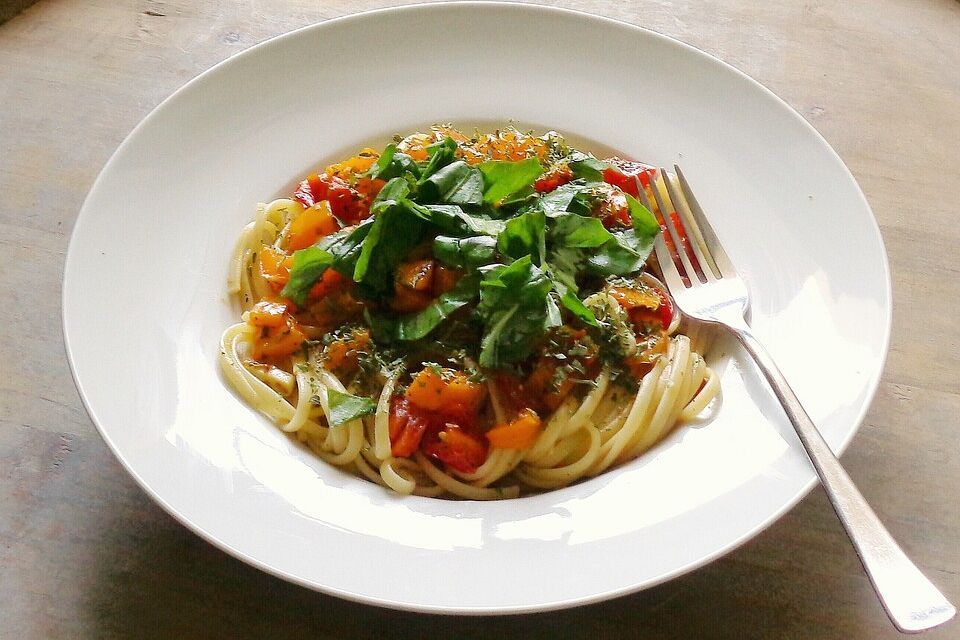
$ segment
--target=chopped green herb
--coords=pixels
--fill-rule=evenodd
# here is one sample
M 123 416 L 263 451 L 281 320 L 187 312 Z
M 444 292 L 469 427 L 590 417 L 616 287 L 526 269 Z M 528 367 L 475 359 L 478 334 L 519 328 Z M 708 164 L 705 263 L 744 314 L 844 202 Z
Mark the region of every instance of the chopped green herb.
M 363 416 L 371 414 L 376 410 L 376 402 L 368 397 L 358 396 L 328 388 L 327 393 L 327 400 L 329 409 L 328 426 L 332 428 L 351 422 Z

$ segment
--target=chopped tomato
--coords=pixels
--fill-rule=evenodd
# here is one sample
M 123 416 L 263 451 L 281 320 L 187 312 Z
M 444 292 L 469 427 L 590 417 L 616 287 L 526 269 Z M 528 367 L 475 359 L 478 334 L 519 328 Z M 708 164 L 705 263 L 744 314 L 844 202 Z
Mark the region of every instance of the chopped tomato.
M 624 364 L 627 369 L 635 380 L 639 381 L 650 371 L 651 371 L 654 365 L 654 361 L 634 356 L 624 359 Z
M 400 313 L 411 313 L 423 310 L 432 303 L 432 298 L 430 294 L 414 290 L 395 282 L 394 287 L 394 296 L 390 301 L 390 305 L 392 309 Z
M 506 401 L 513 412 L 520 412 L 524 410 L 545 411 L 554 411 L 573 390 L 576 378 L 565 375 L 558 384 L 555 376 L 560 365 L 557 360 L 543 356 L 538 359 L 526 380 L 508 373 L 500 372 L 493 378 L 502 399 Z
M 557 360 L 547 357 L 540 357 L 524 385 L 525 390 L 532 396 L 539 399 L 538 407 L 552 411 L 558 408 L 572 391 L 578 378 L 573 375 L 561 375 L 557 381 L 557 371 L 561 365 Z
M 397 146 L 397 150 L 408 155 L 414 160 L 418 162 L 427 160 L 429 157 L 426 147 L 434 142 L 431 135 L 420 133 L 414 133 L 400 141 Z
M 480 154 L 491 160 L 508 160 L 515 161 L 533 157 L 543 160 L 547 154 L 549 143 L 545 138 L 537 137 L 523 133 L 512 128 L 507 128 L 481 136 L 472 146 Z
M 523 407 L 552 411 L 558 408 L 574 389 L 577 383 L 595 377 L 599 364 L 599 348 L 587 335 L 586 331 L 564 325 L 554 330 L 550 335 L 550 347 L 544 350 L 536 360 L 530 373 L 522 384 Z
M 625 160 L 618 158 L 610 158 L 605 161 L 614 166 L 603 171 L 604 181 L 618 187 L 635 198 L 639 196 L 635 177 L 642 187 L 648 187 L 651 178 L 655 173 L 656 169 L 638 162 Z
M 506 401 L 514 412 L 518 412 L 526 408 L 531 408 L 539 405 L 539 402 L 528 394 L 526 388 L 522 379 L 517 376 L 510 373 L 501 371 L 494 374 L 493 379 L 502 400 Z
M 394 457 L 410 457 L 419 447 L 424 433 L 429 425 L 429 420 L 416 410 L 405 396 L 400 395 L 391 397 L 389 427 L 390 438 L 392 446 L 391 452 Z
M 464 372 L 428 366 L 417 374 L 406 391 L 406 397 L 414 404 L 423 409 L 457 414 L 477 412 L 485 397 L 485 390 L 483 384 L 474 381 Z
M 686 255 L 698 277 L 703 276 L 703 268 L 692 248 L 686 229 L 677 212 L 674 210 L 669 212 L 669 216 L 676 231 L 682 249 Z M 694 274 L 687 274 L 691 276 Z
M 665 290 L 657 288 L 657 292 L 661 300 L 661 305 L 658 310 L 661 315 L 661 323 L 666 330 L 669 327 L 673 320 L 674 314 L 674 306 L 672 300 Z
M 634 325 L 640 325 L 654 323 L 658 323 L 665 330 L 670 326 L 674 314 L 672 301 L 665 291 L 658 288 L 652 288 L 659 298 L 659 305 L 654 309 L 647 307 L 637 307 L 628 311 L 629 316 Z
M 673 306 L 668 294 L 658 287 L 650 286 L 643 286 L 639 288 L 614 286 L 607 291 L 628 314 L 633 324 L 639 327 L 652 323 L 660 324 L 664 330 L 669 327 L 673 317 Z
M 335 288 L 326 292 L 324 296 L 316 300 L 311 300 L 305 309 L 299 311 L 298 318 L 304 323 L 311 326 L 311 338 L 321 338 L 326 333 L 354 320 L 363 311 L 363 305 L 353 297 L 350 291 L 345 288 Z M 329 269 L 324 273 L 329 273 Z
M 313 286 L 308 294 L 308 298 L 315 299 L 321 299 L 337 291 L 341 291 L 348 288 L 352 284 L 352 280 L 348 277 L 343 275 L 331 268 L 327 268 L 323 273 L 321 277 Z
M 461 144 L 468 144 L 471 142 L 470 138 L 460 131 L 448 125 L 434 125 L 430 127 L 432 136 L 436 142 L 440 142 L 448 137 Z
M 445 407 L 443 411 L 430 411 L 416 405 L 408 396 L 400 394 L 391 398 L 390 421 L 391 453 L 397 457 L 408 457 L 419 449 L 428 456 L 463 472 L 473 471 L 486 459 L 487 443 L 475 428 L 476 414 Z
M 262 245 L 258 257 L 260 274 L 270 285 L 275 291 L 279 292 L 286 284 L 289 279 L 290 271 L 293 265 L 293 256 L 287 254 L 268 245 Z
M 252 355 L 254 360 L 260 361 L 262 357 L 275 358 L 291 355 L 300 349 L 306 338 L 295 318 L 287 313 L 285 323 L 278 327 L 265 327 L 255 341 Z
M 675 212 L 662 212 L 657 204 L 653 189 L 659 189 L 655 168 L 631 161 L 627 161 L 616 158 L 606 160 L 618 167 L 604 170 L 604 180 L 608 183 L 616 186 L 634 197 L 640 197 L 633 175 L 638 179 L 648 202 L 652 207 L 651 211 L 659 223 L 663 240 L 667 250 L 670 254 L 684 284 L 689 285 L 690 281 L 679 255 L 671 234 L 668 230 L 665 221 L 665 215 L 670 215 L 675 224 L 679 228 L 684 228 L 678 222 Z M 684 241 L 684 249 L 698 270 L 699 266 L 690 249 L 685 231 L 683 231 Z
M 509 449 L 525 449 L 529 447 L 535 442 L 541 431 L 542 423 L 537 413 L 530 409 L 525 409 L 513 420 L 509 423 L 498 425 L 485 434 L 488 441 L 494 448 Z
M 426 258 L 419 258 L 422 249 L 418 248 L 413 251 L 410 259 L 397 267 L 394 278 L 394 296 L 390 303 L 391 307 L 396 311 L 402 313 L 410 313 L 422 310 L 429 306 L 433 300 L 432 291 L 435 271 L 437 266 L 434 260 Z M 424 250 L 429 251 L 429 246 L 425 245 Z
M 356 224 L 359 220 L 357 202 L 360 196 L 344 180 L 335 176 L 311 174 L 307 179 L 301 182 L 294 195 L 294 199 L 300 202 L 306 207 L 310 207 L 322 201 L 328 201 L 332 214 L 346 224 Z
M 259 327 L 279 327 L 285 324 L 285 316 L 289 310 L 287 304 L 280 302 L 273 302 L 264 300 L 257 303 L 250 311 L 248 317 L 249 324 Z
M 629 227 L 632 223 L 630 215 L 628 202 L 625 193 L 615 186 L 605 183 L 598 183 L 589 189 L 586 193 L 591 210 L 591 215 L 601 220 L 606 228 L 623 227 Z
M 601 207 L 601 218 L 604 226 L 608 228 L 620 227 L 628 227 L 632 226 L 632 220 L 630 213 L 629 206 L 625 196 L 621 192 L 610 197 Z
M 436 265 L 435 261 L 430 259 L 418 260 L 402 263 L 397 268 L 395 278 L 395 282 L 399 285 L 418 292 L 427 292 L 432 289 L 434 273 Z
M 437 264 L 433 276 L 432 295 L 439 296 L 454 288 L 459 280 L 463 276 L 460 270 Z
M 371 341 L 370 332 L 366 329 L 357 329 L 347 335 L 332 342 L 327 346 L 324 352 L 324 361 L 329 368 L 342 375 L 348 375 L 356 371 L 359 365 L 359 357 L 362 352 L 369 347 Z
M 537 179 L 534 183 L 534 189 L 539 193 L 545 193 L 553 191 L 560 186 L 569 182 L 575 177 L 568 164 L 561 164 L 552 168 Z
M 368 210 L 369 205 L 378 194 L 382 188 L 386 183 L 384 180 L 365 177 L 361 177 L 354 186 L 354 189 L 362 196 Z
M 294 218 L 290 224 L 287 236 L 287 249 L 293 251 L 311 246 L 320 238 L 336 232 L 340 227 L 333 215 L 329 204 L 324 200 L 312 206 L 305 209 Z
M 427 433 L 421 444 L 421 450 L 429 457 L 440 461 L 451 468 L 464 473 L 472 473 L 485 462 L 488 452 L 487 442 L 481 436 L 470 432 L 453 423 L 447 423 L 442 430 L 434 433 Z
M 639 307 L 644 307 L 654 310 L 658 309 L 661 304 L 661 300 L 657 290 L 651 287 L 645 287 L 639 288 L 615 286 L 608 290 L 610 296 L 614 298 L 624 310 L 629 311 Z
M 336 176 L 344 178 L 365 172 L 377 161 L 379 154 L 374 149 L 368 148 L 363 148 L 359 154 L 341 162 L 327 166 L 324 173 L 330 176 Z

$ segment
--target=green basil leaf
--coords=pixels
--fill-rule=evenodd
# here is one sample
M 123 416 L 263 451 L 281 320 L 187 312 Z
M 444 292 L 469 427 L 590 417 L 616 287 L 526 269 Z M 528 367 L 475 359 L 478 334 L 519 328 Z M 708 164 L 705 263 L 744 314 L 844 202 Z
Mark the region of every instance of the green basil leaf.
M 480 284 L 480 302 L 477 307 L 477 314 L 484 324 L 484 334 L 481 342 L 480 365 L 489 368 L 499 368 L 522 360 L 530 354 L 547 327 L 558 321 L 559 314 L 551 303 L 548 295 L 553 286 L 544 272 L 532 263 L 530 256 L 525 256 L 508 266 L 500 265 L 493 266 L 483 271 L 483 279 Z
M 370 167 L 366 173 L 367 177 L 377 177 L 389 167 L 392 161 L 394 155 L 397 151 L 397 145 L 391 142 L 383 151 L 376 162 Z
M 545 246 L 545 231 L 546 219 L 542 211 L 530 211 L 508 220 L 502 232 L 498 235 L 497 248 L 503 254 L 513 259 L 517 259 L 527 255 L 531 256 L 534 263 L 539 265 L 543 263 L 546 251 Z
M 544 331 L 548 329 L 558 327 L 562 325 L 563 321 L 559 307 L 555 299 L 556 295 L 553 293 L 549 293 L 546 299 L 546 315 L 543 327 Z
M 661 228 L 655 216 L 637 200 L 628 194 L 626 195 L 633 225 L 630 229 L 611 231 L 612 239 L 603 245 L 587 259 L 588 271 L 596 275 L 604 276 L 615 275 L 624 275 L 641 270 L 653 249 L 654 241 Z
M 589 155 L 578 152 L 574 154 L 568 165 L 571 170 L 576 177 L 590 181 L 603 182 L 603 171 L 611 167 L 609 163 L 597 159 Z
M 330 253 L 334 259 L 330 267 L 345 276 L 352 277 L 362 249 L 362 242 L 369 232 L 373 222 L 373 218 L 369 218 L 356 227 L 344 229 L 321 239 L 315 246 Z
M 371 212 L 375 215 L 385 209 L 395 205 L 402 200 L 407 198 L 411 192 L 410 184 L 404 177 L 395 177 L 388 181 L 380 190 L 371 205 Z
M 472 271 L 481 266 L 490 264 L 495 261 L 497 242 L 495 238 L 483 235 L 464 238 L 458 238 L 447 236 L 436 236 L 433 245 L 433 253 L 435 257 L 447 266 L 462 268 Z
M 572 213 L 557 213 L 552 217 L 549 237 L 551 249 L 548 260 L 557 273 L 573 274 L 586 273 L 598 276 L 627 275 L 641 270 L 653 247 L 653 242 L 659 227 L 655 217 L 628 193 L 626 196 L 634 225 L 632 228 L 609 231 L 597 219 Z M 586 198 L 590 198 L 589 185 L 584 185 L 580 193 Z
M 362 286 L 358 287 L 359 292 L 363 297 L 379 298 L 389 294 L 392 290 L 392 281 L 395 268 L 423 238 L 428 228 L 428 223 L 419 216 L 416 209 L 410 201 L 402 200 L 383 209 L 376 215 L 362 244 L 362 248 L 354 269 L 353 280 Z
M 385 180 L 390 180 L 401 176 L 407 172 L 411 173 L 414 177 L 419 177 L 420 171 L 415 161 L 408 155 L 398 151 L 396 144 L 389 144 L 374 165 L 368 170 L 367 175 L 374 178 Z
M 586 307 L 573 291 L 568 290 L 560 296 L 561 304 L 579 319 L 586 324 L 593 327 L 599 327 L 598 322 L 592 311 Z
M 582 248 L 593 248 L 602 246 L 613 237 L 610 231 L 606 229 L 599 219 L 571 213 L 567 213 L 558 216 L 552 220 L 551 231 L 551 239 L 554 244 L 565 247 Z
M 535 204 L 536 208 L 542 211 L 549 217 L 553 217 L 566 213 L 574 197 L 582 185 L 574 185 L 569 184 L 563 185 L 552 191 L 540 197 Z
M 537 158 L 530 158 L 520 161 L 487 161 L 478 165 L 483 181 L 483 201 L 489 204 L 496 205 L 509 196 L 531 185 L 543 172 L 543 168 Z
M 423 310 L 397 318 L 375 317 L 374 321 L 370 323 L 374 330 L 376 338 L 387 341 L 415 341 L 426 337 L 454 312 L 478 299 L 480 274 L 475 273 L 460 279 L 454 288 L 436 298 Z
M 576 279 L 576 275 L 586 263 L 586 253 L 578 248 L 561 248 L 551 253 L 551 262 L 548 268 L 548 273 L 553 284 L 554 290 L 559 297 L 561 304 L 584 323 L 594 327 L 598 326 L 595 316 L 582 302 L 577 296 L 578 287 Z
M 517 209 L 536 200 L 539 194 L 535 190 L 532 184 L 531 184 L 502 199 L 497 208 L 504 209 Z
M 376 409 L 376 402 L 369 397 L 357 396 L 327 387 L 327 399 L 329 411 L 328 417 L 328 426 L 332 428 L 340 426 L 353 421 L 363 416 L 373 414 Z
M 292 300 L 298 305 L 303 305 L 309 292 L 313 285 L 333 262 L 333 257 L 329 252 L 317 247 L 309 247 L 295 252 L 293 265 L 291 269 L 289 280 L 282 290 L 281 295 Z
M 602 183 L 594 182 L 585 182 L 579 179 L 556 188 L 552 191 L 541 196 L 532 204 L 531 208 L 543 211 L 550 218 L 557 217 L 569 212 L 574 212 L 584 216 L 590 216 L 592 207 L 590 201 L 590 194 Z
M 454 161 L 457 148 L 457 143 L 452 139 L 447 137 L 442 141 L 428 145 L 426 149 L 429 159 L 422 171 L 420 180 L 423 181 L 441 168 Z
M 429 220 L 444 232 L 461 235 L 471 235 L 478 234 L 496 236 L 504 229 L 506 223 L 501 220 L 493 219 L 483 215 L 467 213 L 459 205 L 428 204 L 430 205 L 422 205 L 424 210 L 429 212 Z
M 483 201 L 483 176 L 477 168 L 468 165 L 462 161 L 456 161 L 441 168 L 420 183 L 419 199 L 426 203 L 442 203 L 464 205 L 480 205 Z
M 636 234 L 638 239 L 642 242 L 649 240 L 652 246 L 653 241 L 661 230 L 660 224 L 653 213 L 648 209 L 638 200 L 629 194 L 625 194 L 629 208 L 633 229 Z
M 611 232 L 612 239 L 592 252 L 587 258 L 586 265 L 586 270 L 592 274 L 601 276 L 624 275 L 640 271 L 643 267 L 652 247 L 652 241 L 646 249 L 644 244 L 638 241 L 633 229 Z

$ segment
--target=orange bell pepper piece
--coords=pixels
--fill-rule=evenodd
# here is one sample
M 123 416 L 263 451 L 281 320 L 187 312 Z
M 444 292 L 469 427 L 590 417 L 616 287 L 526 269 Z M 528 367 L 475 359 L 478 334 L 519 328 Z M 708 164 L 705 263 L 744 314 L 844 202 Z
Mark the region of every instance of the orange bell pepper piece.
M 288 311 L 288 306 L 283 303 L 264 300 L 257 303 L 250 311 L 248 317 L 249 324 L 259 327 L 279 327 L 285 325 L 285 316 Z
M 496 426 L 486 433 L 487 440 L 494 448 L 509 449 L 525 449 L 533 445 L 541 431 L 542 423 L 538 415 L 532 409 L 525 409 L 512 422 Z
M 474 413 L 484 400 L 484 388 L 481 383 L 472 381 L 467 374 L 449 369 L 438 369 L 434 367 L 427 367 L 416 375 L 407 390 L 406 395 L 410 402 L 423 409 L 431 411 L 460 412 Z
M 339 225 L 333 215 L 329 203 L 324 200 L 312 206 L 305 209 L 293 219 L 288 230 L 287 241 L 287 248 L 292 251 L 301 249 L 311 246 L 320 238 L 331 234 L 339 230 Z

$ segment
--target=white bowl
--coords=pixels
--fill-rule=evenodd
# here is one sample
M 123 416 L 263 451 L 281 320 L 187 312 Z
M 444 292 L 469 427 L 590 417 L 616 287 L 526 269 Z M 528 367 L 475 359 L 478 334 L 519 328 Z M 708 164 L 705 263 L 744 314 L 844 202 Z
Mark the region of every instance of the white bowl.
M 407 7 L 361 14 L 308 27 L 257 46 L 205 72 L 165 101 L 133 131 L 104 169 L 84 204 L 70 245 L 64 281 L 64 333 L 74 376 L 88 411 L 115 454 L 146 491 L 181 522 L 217 546 L 273 574 L 315 589 L 368 603 L 430 612 L 501 613 L 541 610 L 587 603 L 644 588 L 702 565 L 756 534 L 798 501 L 813 486 L 814 474 L 773 397 L 739 355 L 714 360 L 723 371 L 723 403 L 715 420 L 702 427 L 682 427 L 648 454 L 618 469 L 566 489 L 494 504 L 398 496 L 319 461 L 241 403 L 220 380 L 215 362 L 220 332 L 238 316 L 225 291 L 228 254 L 256 202 L 287 193 L 304 174 L 365 144 L 382 146 L 394 132 L 407 132 L 440 121 L 527 125 L 558 130 L 593 146 L 665 166 L 679 161 L 753 293 L 752 321 L 832 447 L 839 452 L 848 443 L 873 396 L 887 349 L 891 318 L 890 281 L 882 242 L 868 206 L 846 167 L 816 131 L 777 97 L 735 69 L 681 42 L 626 24 L 578 13 L 523 5 L 465 3 Z

